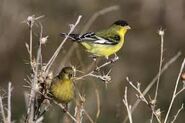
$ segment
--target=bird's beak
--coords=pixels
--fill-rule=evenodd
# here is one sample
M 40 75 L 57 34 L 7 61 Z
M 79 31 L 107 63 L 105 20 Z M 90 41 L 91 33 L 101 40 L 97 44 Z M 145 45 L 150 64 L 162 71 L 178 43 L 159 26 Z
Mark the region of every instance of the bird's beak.
M 129 26 L 125 26 L 126 29 L 131 29 L 131 27 Z

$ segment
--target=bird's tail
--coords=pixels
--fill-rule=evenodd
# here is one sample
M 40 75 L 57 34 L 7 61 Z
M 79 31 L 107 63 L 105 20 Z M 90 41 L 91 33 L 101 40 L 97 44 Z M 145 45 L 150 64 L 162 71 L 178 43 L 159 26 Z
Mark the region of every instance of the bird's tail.
M 78 34 L 69 34 L 69 36 L 67 33 L 60 33 L 61 38 L 62 37 L 66 37 L 68 35 L 69 40 L 70 39 L 73 41 L 80 41 L 80 35 Z

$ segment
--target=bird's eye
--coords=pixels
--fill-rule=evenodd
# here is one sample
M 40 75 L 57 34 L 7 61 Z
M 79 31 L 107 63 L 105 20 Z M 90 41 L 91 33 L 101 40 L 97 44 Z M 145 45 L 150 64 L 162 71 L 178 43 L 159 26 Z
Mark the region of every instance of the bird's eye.
M 120 40 L 120 36 L 119 35 L 115 35 L 114 38 L 116 40 Z
M 73 74 L 69 73 L 71 74 L 68 74 L 69 78 L 73 77 Z

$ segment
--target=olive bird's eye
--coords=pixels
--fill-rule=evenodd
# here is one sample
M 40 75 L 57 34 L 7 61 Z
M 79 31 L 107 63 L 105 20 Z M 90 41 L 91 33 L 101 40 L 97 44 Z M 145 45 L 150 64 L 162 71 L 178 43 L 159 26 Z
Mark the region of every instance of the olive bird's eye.
M 70 78 L 74 75 L 70 73 L 68 76 L 70 77 L 68 78 Z

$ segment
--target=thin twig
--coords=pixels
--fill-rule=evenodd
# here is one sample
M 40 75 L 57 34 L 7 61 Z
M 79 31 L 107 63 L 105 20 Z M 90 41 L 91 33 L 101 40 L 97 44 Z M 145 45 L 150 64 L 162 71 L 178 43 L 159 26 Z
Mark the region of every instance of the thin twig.
M 32 35 L 33 33 L 32 33 L 32 24 L 31 23 L 29 28 L 29 33 L 30 33 L 30 45 L 29 46 L 30 61 L 32 62 L 32 47 L 33 47 L 33 43 L 32 43 L 33 42 L 32 39 L 33 39 L 33 35 Z M 32 22 L 31 22 L 32 23 Z
M 40 33 L 39 44 L 38 53 L 40 60 L 39 58 L 40 63 L 39 61 L 41 67 L 42 65 L 43 67 L 42 58 L 42 44 L 45 44 L 47 40 L 48 36 L 44 37 L 43 36 L 43 28 L 42 23 L 39 22 L 40 28 Z
M 168 119 L 169 114 L 171 110 L 173 103 L 176 97 L 176 94 L 178 85 L 182 72 L 184 68 L 185 62 L 185 58 L 182 63 L 178 77 L 176 81 L 176 82 L 173 94 L 169 107 L 167 113 L 165 117 L 164 123 L 166 123 Z
M 2 97 L 1 95 L 0 98 L 0 109 L 2 118 L 4 123 L 6 123 L 6 118 L 3 104 Z
M 128 77 L 126 79 L 133 88 L 137 91 L 139 95 L 136 95 L 138 98 L 139 99 L 148 105 L 152 111 L 153 114 L 156 118 L 158 122 L 159 123 L 161 123 L 161 118 L 160 120 L 161 114 L 160 109 L 154 110 L 156 109 L 152 108 L 152 104 L 151 106 L 150 101 L 147 100 L 143 94 L 140 89 L 140 83 L 137 83 L 137 86 L 134 85 L 132 81 L 130 81 Z
M 161 70 L 161 76 L 164 72 L 164 71 L 168 69 L 171 64 L 172 64 L 180 57 L 181 53 L 182 52 L 179 52 L 167 62 Z M 159 72 L 152 80 L 143 92 L 143 95 L 146 95 L 147 93 L 155 83 L 156 82 L 159 75 Z M 139 104 L 135 103 L 132 109 L 133 111 L 137 106 Z
M 44 118 L 43 116 L 39 117 L 35 122 L 36 123 L 42 123 L 42 122 Z
M 84 103 L 80 101 L 78 102 L 77 103 L 75 108 L 75 112 L 74 115 L 76 118 L 76 123 L 82 123 L 83 115 L 84 109 L 83 104 Z
M 49 70 L 54 61 L 59 53 L 62 47 L 68 38 L 70 34 L 74 31 L 75 27 L 77 26 L 80 21 L 82 17 L 81 15 L 80 15 L 77 20 L 75 24 L 73 25 L 72 23 L 70 30 L 65 38 L 61 43 L 54 53 L 53 55 L 48 62 L 46 66 L 44 71 L 45 71 L 47 74 Z
M 34 16 L 36 15 L 31 15 L 33 16 L 28 16 L 26 21 L 25 19 L 23 22 L 24 23 L 26 23 L 28 25 L 29 29 L 30 38 L 29 41 L 29 46 L 26 42 L 26 47 L 28 51 L 30 58 L 30 64 L 33 70 L 34 73 L 33 57 L 32 51 L 33 47 L 33 29 L 32 31 L 33 27 L 33 26 L 35 22 L 36 21 L 44 17 L 44 15 L 37 17 Z
M 172 121 L 171 122 L 171 123 L 175 123 L 176 120 L 179 114 L 183 109 L 184 107 L 184 103 L 183 105 L 182 103 L 181 108 L 179 108 L 179 109 L 175 115 Z
M 35 20 L 34 18 L 36 17 L 33 15 L 32 16 L 28 16 L 27 21 L 26 19 L 26 23 L 27 23 L 29 27 L 30 38 L 30 42 L 29 46 L 26 42 L 26 47 L 29 52 L 30 60 L 30 64 L 33 71 L 35 74 L 34 69 L 34 67 L 32 61 L 32 41 L 33 43 L 32 39 L 33 41 L 32 34 L 32 28 L 34 24 Z M 31 104 L 32 100 L 31 102 L 32 98 L 30 96 L 29 101 L 29 105 L 27 111 L 27 116 L 26 120 L 29 121 L 30 116 L 29 115 L 31 111 L 31 106 L 32 102 Z M 31 89 L 30 95 L 31 94 L 33 93 Z M 33 84 L 32 82 L 31 84 Z
M 31 112 L 30 113 L 31 119 L 29 120 L 33 121 L 34 119 L 34 113 L 35 111 L 34 112 L 35 108 L 34 110 L 35 104 L 35 99 L 37 87 L 38 81 L 38 74 L 39 70 L 38 72 L 39 68 L 39 62 L 41 58 L 40 59 L 41 54 L 40 56 L 41 52 L 41 47 L 39 46 L 37 53 L 36 63 L 35 72 L 32 84 L 31 95 L 30 99 L 31 97 Z
M 40 63 L 39 62 L 41 58 L 41 46 L 40 39 L 39 40 L 39 47 L 37 51 L 36 61 L 33 61 L 32 60 L 31 58 L 30 61 L 33 72 L 33 79 L 31 81 L 31 89 L 29 101 L 29 105 L 27 111 L 26 122 L 33 122 L 35 115 L 34 117 L 35 100 L 36 93 L 38 82 L 38 77 L 39 67 Z M 34 24 L 35 20 L 37 20 L 43 17 L 41 16 L 36 18 L 33 16 L 29 16 L 28 19 L 29 17 L 31 18 L 26 20 L 28 20 L 28 24 L 30 28 L 30 42 L 31 42 L 29 47 L 30 47 L 29 51 L 30 50 L 32 46 L 31 46 L 33 41 L 32 36 L 33 31 L 32 28 Z M 40 33 L 40 37 L 41 39 L 43 31 L 42 26 L 40 23 L 41 29 Z M 32 52 L 29 53 L 31 53 L 30 55 L 32 56 Z M 34 66 L 33 63 L 33 62 L 34 62 Z
M 91 123 L 95 123 L 91 117 L 85 109 L 84 110 L 85 97 L 83 96 L 82 95 L 79 90 L 78 85 L 77 87 L 76 83 L 74 83 L 76 91 L 77 92 L 80 99 L 81 100 L 76 102 L 75 113 L 76 118 L 77 122 L 78 123 L 82 122 L 83 114 L 84 112 L 85 114 Z
M 144 96 L 140 89 L 141 84 L 139 83 L 137 83 L 137 86 L 134 85 L 132 81 L 130 81 L 128 77 L 126 79 L 128 83 L 129 81 L 129 84 L 140 94 L 138 95 L 137 95 L 139 99 L 146 103 L 148 105 L 149 104 L 145 97 Z
M 100 97 L 98 89 L 95 90 L 96 94 L 97 106 L 96 120 L 96 122 L 99 117 L 100 113 L 101 110 L 100 109 Z
M 175 94 L 175 98 L 176 97 L 180 94 L 185 90 L 185 87 L 183 87 Z
M 7 101 L 8 105 L 8 108 L 7 113 L 8 111 L 7 116 L 7 123 L 11 123 L 11 93 L 12 87 L 11 86 L 11 82 L 9 82 L 8 85 L 8 103 Z
M 66 114 L 76 123 L 77 121 L 75 117 L 68 111 L 66 109 Z M 58 105 L 64 110 L 65 108 L 62 104 L 58 103 L 55 101 L 53 102 Z
M 164 30 L 161 28 L 158 32 L 158 33 L 160 37 L 161 44 L 160 51 L 160 57 L 159 68 L 157 81 L 156 86 L 155 95 L 153 100 L 156 102 L 158 93 L 160 79 L 162 66 L 163 62 L 163 58 L 164 46 Z M 150 120 L 151 123 L 153 122 L 153 112 Z M 155 104 L 154 102 L 153 107 L 155 110 L 156 103 Z
M 163 47 L 164 43 L 164 30 L 160 29 L 158 33 L 159 33 L 161 40 L 160 39 L 161 43 L 160 57 L 160 61 L 158 74 L 157 83 L 156 87 L 154 100 L 157 100 L 157 97 L 159 85 L 161 73 L 163 59 L 163 55 L 164 47 L 163 49 L 164 45 Z
M 162 67 L 161 72 L 161 76 L 164 72 L 165 71 L 181 56 L 181 52 L 179 52 L 174 56 Z M 159 75 L 159 72 L 152 80 L 143 92 L 143 96 L 144 94 L 145 96 L 152 87 L 155 83 L 156 82 Z M 134 104 L 132 108 L 132 113 L 133 113 L 140 102 L 142 100 L 138 99 L 137 100 Z M 124 123 L 126 123 L 128 119 L 128 117 L 127 115 L 123 122 Z
M 100 79 L 104 81 L 110 81 L 111 79 L 111 77 L 109 75 L 111 71 L 111 68 L 110 70 L 107 74 L 102 76 L 103 75 L 97 75 L 93 73 L 96 72 L 96 71 L 101 69 L 102 68 L 107 66 L 113 62 L 111 61 L 107 61 L 109 62 L 106 62 L 101 65 L 95 68 L 97 69 L 93 70 L 86 74 L 79 77 L 76 77 L 75 80 L 79 80 L 84 78 L 90 76 Z M 113 63 L 114 62 L 118 60 L 119 59 L 114 59 Z
M 76 103 L 75 111 L 74 116 L 76 117 L 76 121 L 78 121 L 75 123 L 82 123 L 83 115 L 84 109 L 85 111 L 84 107 L 85 97 L 81 95 L 83 94 L 80 93 L 80 91 L 77 85 L 74 83 L 75 87 L 76 90 L 79 96 L 80 100 L 77 100 Z
M 132 123 L 133 123 L 131 109 L 131 105 L 128 104 L 127 95 L 127 87 L 125 87 L 125 92 L 123 102 L 127 110 L 127 113 L 129 118 L 129 122 Z
M 84 113 L 87 117 L 91 123 L 95 123 L 91 117 L 86 110 L 83 110 Z

